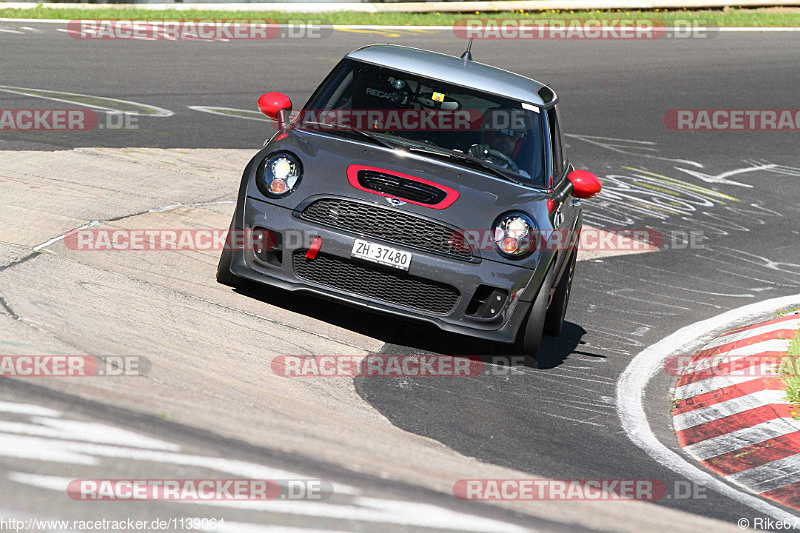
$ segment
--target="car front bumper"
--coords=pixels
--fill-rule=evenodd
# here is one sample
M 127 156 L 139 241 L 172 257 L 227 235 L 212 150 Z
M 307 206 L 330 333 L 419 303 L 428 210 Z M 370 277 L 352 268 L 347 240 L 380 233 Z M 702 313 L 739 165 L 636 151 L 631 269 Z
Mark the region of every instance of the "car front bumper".
M 279 244 L 266 255 L 247 246 L 232 251 L 231 272 L 238 277 L 289 291 L 306 292 L 358 307 L 431 323 L 443 330 L 505 343 L 512 343 L 544 278 L 544 268 L 532 269 L 485 259 L 471 262 L 444 256 L 317 224 L 295 216 L 292 210 L 245 196 L 243 211 L 238 212 L 236 217 L 245 231 L 267 229 L 277 235 Z M 454 288 L 457 293 L 454 304 L 447 310 L 434 311 L 403 301 L 404 295 L 395 292 L 382 298 L 380 284 L 373 281 L 381 276 L 391 276 L 390 281 L 422 283 L 427 281 Z M 321 241 L 320 256 L 361 273 L 368 272 L 373 283 L 360 289 L 357 283 L 347 283 L 346 289 L 324 278 L 312 279 L 295 265 L 296 261 L 307 261 L 304 255 L 310 241 L 318 237 Z M 351 258 L 354 241 L 358 238 L 411 252 L 413 256 L 408 273 Z M 497 295 L 505 295 L 501 305 L 490 306 L 493 302 L 481 304 L 476 315 L 476 302 L 488 291 L 495 300 Z M 540 257 L 537 265 L 543 264 Z

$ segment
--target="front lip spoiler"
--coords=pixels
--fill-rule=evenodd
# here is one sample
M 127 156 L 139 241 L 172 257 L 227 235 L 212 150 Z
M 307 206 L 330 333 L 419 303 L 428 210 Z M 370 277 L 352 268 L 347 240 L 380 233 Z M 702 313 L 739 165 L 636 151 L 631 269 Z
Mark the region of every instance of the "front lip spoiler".
M 513 343 L 518 329 L 532 302 L 518 300 L 508 319 L 499 329 L 483 329 L 465 324 L 463 325 L 455 324 L 420 313 L 395 307 L 391 305 L 339 292 L 335 289 L 329 289 L 323 286 L 316 286 L 304 281 L 287 281 L 250 268 L 245 262 L 243 254 L 234 252 L 230 270 L 234 275 L 258 284 L 269 286 L 295 293 L 303 293 L 316 297 L 320 297 L 352 307 L 413 320 L 422 321 L 433 325 L 443 331 L 504 343 Z

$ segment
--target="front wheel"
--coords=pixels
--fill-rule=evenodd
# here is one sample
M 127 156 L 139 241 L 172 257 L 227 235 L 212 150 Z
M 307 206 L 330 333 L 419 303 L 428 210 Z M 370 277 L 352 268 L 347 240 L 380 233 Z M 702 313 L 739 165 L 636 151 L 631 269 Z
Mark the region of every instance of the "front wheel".
M 553 295 L 552 301 L 546 315 L 544 326 L 544 333 L 551 336 L 558 336 L 562 329 L 571 291 L 571 287 L 576 263 L 577 248 L 571 255 L 564 273 Z
M 523 354 L 526 366 L 545 368 L 553 367 L 552 355 L 540 351 L 550 296 L 550 291 L 556 272 L 556 267 L 554 263 L 547 274 L 540 290 L 518 332 L 514 347 L 514 353 Z

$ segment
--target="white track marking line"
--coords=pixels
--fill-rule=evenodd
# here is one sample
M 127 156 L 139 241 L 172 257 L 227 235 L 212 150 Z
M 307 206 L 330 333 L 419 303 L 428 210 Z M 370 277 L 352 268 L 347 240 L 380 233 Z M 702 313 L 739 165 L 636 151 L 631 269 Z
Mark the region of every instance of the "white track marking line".
M 200 529 L 200 531 L 204 531 L 208 533 L 331 533 L 331 530 L 310 529 L 299 527 L 294 527 L 279 525 L 275 526 L 271 525 L 262 525 L 250 523 L 229 521 L 225 520 L 224 524 L 220 525 L 213 529 Z
M 702 350 L 706 350 L 715 347 L 739 341 L 758 336 L 763 334 L 781 330 L 795 330 L 800 329 L 800 319 L 793 319 L 780 322 L 720 337 L 708 344 L 704 346 Z
M 673 416 L 673 426 L 676 431 L 680 431 L 722 418 L 741 413 L 768 404 L 778 403 L 787 404 L 785 391 L 779 390 L 762 390 L 743 396 Z
M 42 407 L 36 405 L 10 402 L 4 402 L 0 401 L 0 412 L 29 415 L 40 416 L 58 417 L 62 414 L 58 411 Z
M 215 201 L 191 203 L 175 203 L 150 209 L 146 212 L 149 213 L 161 212 L 179 207 L 201 207 L 209 205 L 234 204 L 236 200 L 224 200 L 222 201 Z M 95 220 L 84 225 L 73 229 L 63 234 L 53 238 L 39 245 L 33 247 L 33 251 L 38 252 L 54 243 L 63 239 L 70 234 L 99 224 L 106 221 L 99 221 Z
M 147 104 L 114 98 L 59 91 L 39 89 L 4 86 L 0 85 L 0 91 L 36 98 L 65 103 L 96 109 L 107 112 L 118 113 L 123 113 L 128 115 L 146 117 L 169 117 L 174 115 L 174 112 L 163 108 Z M 142 113 L 135 111 L 123 111 L 118 109 L 95 105 L 48 95 L 49 94 L 60 96 L 73 96 L 88 97 L 98 101 L 104 101 L 127 104 L 131 104 L 140 108 L 152 110 L 152 113 Z M 34 94 L 38 91 L 44 92 L 46 94 Z
M 736 483 L 740 484 L 757 493 L 761 493 L 780 488 L 800 481 L 800 455 L 795 455 L 783 458 L 727 476 L 727 478 Z
M 54 445 L 52 440 L 32 437 L 22 437 L 3 433 L 0 437 L 0 456 L 28 460 L 55 462 L 73 465 L 85 465 L 94 466 L 100 463 L 95 457 L 83 454 L 80 450 L 73 450 L 66 446 L 68 442 L 61 442 L 61 446 Z
M 122 458 L 140 461 L 175 465 L 203 467 L 252 479 L 271 479 L 277 481 L 289 479 L 306 479 L 306 475 L 265 466 L 236 460 L 168 452 L 158 450 L 129 448 L 107 445 L 4 434 L 0 436 L 0 456 L 23 457 L 37 460 L 84 464 L 97 464 L 96 456 L 111 458 Z M 357 494 L 357 489 L 343 484 L 333 483 L 334 492 L 342 494 Z M 69 457 L 75 460 L 55 458 L 56 457 Z
M 305 500 L 238 501 L 220 500 L 191 501 L 187 500 L 170 502 L 177 504 L 188 504 L 247 510 L 330 518 L 343 520 L 415 526 L 429 528 L 468 531 L 499 531 L 513 533 L 528 531 L 521 527 L 491 519 L 466 514 L 430 504 L 363 497 L 355 497 L 350 504 L 334 504 Z M 17 472 L 10 472 L 7 477 L 12 481 L 41 488 L 64 492 L 73 478 L 39 475 Z
M 25 32 L 0 28 L 0 32 L 4 33 L 19 34 L 24 34 Z
M 794 311 L 790 314 L 782 317 L 777 317 L 780 319 L 780 323 L 791 322 L 795 320 L 800 320 L 800 311 Z M 719 338 L 730 337 L 734 335 L 748 331 L 752 331 L 753 330 L 736 330 L 736 329 L 722 334 Z M 766 282 L 768 280 L 758 280 Z M 774 282 L 769 282 L 774 285 Z
M 125 458 L 144 463 L 150 462 L 182 466 L 195 466 L 255 479 L 272 479 L 281 484 L 288 479 L 301 479 L 306 476 L 292 472 L 241 461 L 168 452 L 152 448 L 166 446 L 180 447 L 121 429 L 96 423 L 38 417 L 34 416 L 33 422 L 45 425 L 0 421 L 0 456 L 70 464 L 94 466 L 100 464 L 99 458 Z M 343 505 L 306 501 L 260 501 L 238 502 L 181 501 L 175 503 L 189 503 L 338 519 L 472 531 L 507 531 L 513 533 L 525 531 L 522 527 L 496 520 L 467 514 L 430 504 L 359 496 L 361 491 L 344 484 L 336 483 L 333 487 L 334 493 L 355 496 L 350 504 Z M 15 472 L 10 472 L 7 479 L 32 486 L 64 492 L 73 478 Z M 59 412 L 22 403 L 0 402 L 0 410 L 8 413 L 59 416 Z M 148 450 L 81 442 L 66 439 L 92 440 L 148 446 Z M 2 430 L 26 433 L 46 431 L 55 430 L 57 439 L 15 435 Z
M 692 398 L 699 395 L 718 390 L 734 385 L 736 385 L 762 377 L 774 376 L 778 379 L 778 374 L 773 363 L 768 363 L 750 367 L 744 375 L 721 375 L 698 381 L 672 389 L 674 398 L 680 400 Z
M 789 418 L 779 418 L 733 432 L 715 437 L 684 447 L 683 451 L 700 461 L 733 451 L 774 438 L 800 431 L 800 425 L 793 424 L 794 420 Z
M 721 350 L 711 355 L 705 355 L 698 360 L 707 358 L 711 359 L 719 355 L 733 354 L 734 355 L 755 355 L 760 353 L 776 351 L 785 351 L 791 339 L 777 338 L 757 341 L 749 344 L 744 344 L 733 349 Z M 696 352 L 712 350 L 723 345 L 719 345 L 711 348 L 703 348 Z
M 54 243 L 64 239 L 67 234 L 84 229 L 88 228 L 95 225 L 99 224 L 99 221 L 91 221 L 89 223 L 74 229 L 62 235 L 53 238 L 39 245 L 33 247 L 33 252 L 38 252 L 42 249 L 47 247 Z
M 650 428 L 644 408 L 645 389 L 653 377 L 664 369 L 664 361 L 673 353 L 685 353 L 704 339 L 710 339 L 728 329 L 757 319 L 777 309 L 797 304 L 800 300 L 800 294 L 773 299 L 748 305 L 684 327 L 641 352 L 634 358 L 619 377 L 617 382 L 616 397 L 618 412 L 622 427 L 633 443 L 641 448 L 657 462 L 693 482 L 712 489 L 729 498 L 777 520 L 795 520 L 796 516 L 752 495 L 745 493 L 722 482 L 713 475 L 698 468 L 660 442 Z
M 55 433 L 54 437 L 58 438 L 85 441 L 101 444 L 114 444 L 124 446 L 176 452 L 182 450 L 179 445 L 146 436 L 130 431 L 104 424 L 62 419 L 42 418 L 37 417 L 32 419 L 32 422 L 44 425 L 44 429 Z M 8 423 L 0 422 L 0 431 L 6 431 L 2 428 Z M 32 428 L 39 428 L 42 426 L 33 426 L 26 424 L 20 424 Z
M 215 106 L 187 106 L 188 108 L 193 110 L 227 117 L 267 122 L 270 120 L 257 111 L 242 109 L 231 108 Z M 223 111 L 229 111 L 234 113 L 226 113 Z M 243 113 L 246 115 L 234 114 L 236 113 Z

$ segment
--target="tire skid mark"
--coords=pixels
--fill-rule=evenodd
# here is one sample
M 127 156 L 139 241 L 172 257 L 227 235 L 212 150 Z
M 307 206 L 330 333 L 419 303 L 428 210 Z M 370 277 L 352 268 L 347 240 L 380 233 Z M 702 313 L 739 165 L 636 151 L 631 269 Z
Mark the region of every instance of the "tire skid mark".
M 760 201 L 747 203 L 739 198 L 718 191 L 645 169 L 624 165 L 620 166 L 626 173 L 606 174 L 602 179 L 604 190 L 584 213 L 584 220 L 599 228 L 628 227 L 654 220 L 659 222 L 663 227 L 685 231 L 687 227 L 695 230 L 699 228 L 712 235 L 722 236 L 737 232 L 749 232 L 751 225 L 764 225 L 783 214 L 768 208 Z M 684 172 L 695 178 L 715 185 L 735 183 L 751 189 L 751 185 L 727 180 L 730 176 L 754 173 L 776 173 L 789 176 L 800 175 L 800 169 L 763 162 L 745 161 L 747 166 L 712 175 L 676 166 L 675 170 Z

